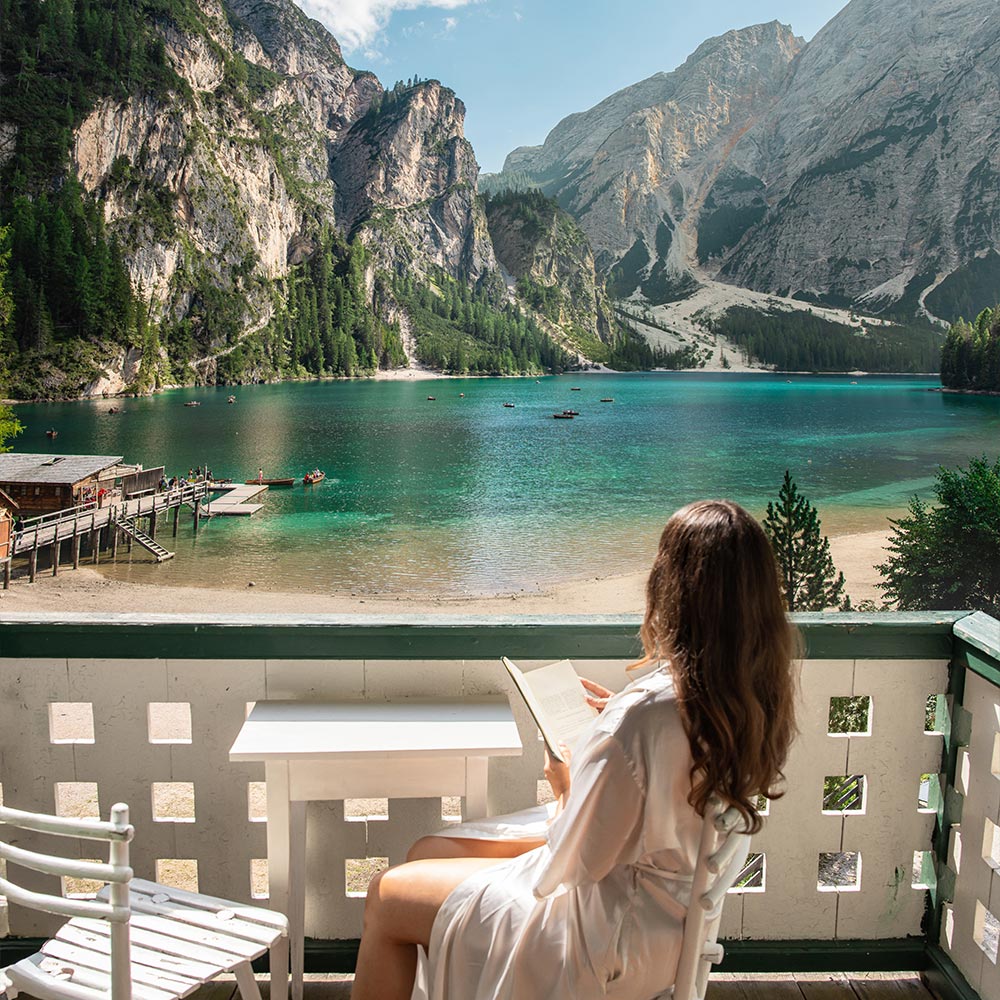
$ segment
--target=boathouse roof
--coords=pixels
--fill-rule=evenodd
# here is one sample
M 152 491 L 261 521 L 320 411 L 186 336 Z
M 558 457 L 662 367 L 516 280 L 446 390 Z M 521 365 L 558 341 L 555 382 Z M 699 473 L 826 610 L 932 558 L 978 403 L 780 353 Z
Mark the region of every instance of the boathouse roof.
M 124 456 L 72 455 L 11 453 L 0 454 L 0 483 L 72 485 L 120 464 Z

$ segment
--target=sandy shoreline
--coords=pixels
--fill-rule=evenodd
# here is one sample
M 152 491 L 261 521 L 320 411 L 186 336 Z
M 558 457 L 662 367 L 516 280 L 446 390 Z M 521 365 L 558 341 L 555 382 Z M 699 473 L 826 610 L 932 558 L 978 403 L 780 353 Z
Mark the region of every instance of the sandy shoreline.
M 314 594 L 267 589 L 266 585 L 234 589 L 170 586 L 120 581 L 107 578 L 94 568 L 63 569 L 56 578 L 42 572 L 33 585 L 24 577 L 15 577 L 8 591 L 0 591 L 0 617 L 5 612 L 179 613 L 196 614 L 200 611 L 229 614 L 265 613 L 308 614 L 463 614 L 467 615 L 638 614 L 643 610 L 646 569 L 625 575 L 560 583 L 536 592 L 464 598 L 429 594 Z M 874 531 L 831 536 L 831 549 L 836 567 L 845 573 L 848 591 L 855 604 L 863 600 L 880 601 L 881 592 L 874 587 L 880 578 L 874 567 L 884 560 L 888 531 Z

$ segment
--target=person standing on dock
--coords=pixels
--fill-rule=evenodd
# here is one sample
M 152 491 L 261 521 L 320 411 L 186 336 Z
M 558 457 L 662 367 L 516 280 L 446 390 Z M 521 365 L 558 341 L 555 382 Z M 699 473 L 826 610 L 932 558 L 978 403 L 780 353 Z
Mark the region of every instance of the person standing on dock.
M 258 484 L 261 485 L 263 484 L 263 472 L 262 467 L 259 467 L 258 472 Z

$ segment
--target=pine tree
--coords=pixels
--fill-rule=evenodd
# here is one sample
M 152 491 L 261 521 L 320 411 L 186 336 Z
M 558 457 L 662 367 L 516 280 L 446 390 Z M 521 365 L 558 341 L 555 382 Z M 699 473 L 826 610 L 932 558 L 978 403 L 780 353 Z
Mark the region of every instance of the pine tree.
M 818 611 L 833 607 L 847 608 L 847 600 L 843 594 L 845 581 L 843 573 L 838 573 L 832 561 L 828 537 L 821 535 L 821 524 L 817 511 L 798 490 L 787 469 L 776 503 L 769 501 L 763 526 L 774 550 L 781 574 L 786 604 L 789 611 Z

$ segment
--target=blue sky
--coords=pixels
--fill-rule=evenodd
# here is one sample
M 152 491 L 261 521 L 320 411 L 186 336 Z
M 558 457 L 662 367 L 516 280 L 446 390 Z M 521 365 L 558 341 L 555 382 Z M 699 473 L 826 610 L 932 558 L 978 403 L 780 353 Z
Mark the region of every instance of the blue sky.
M 846 0 L 717 0 L 705 3 L 670 0 L 394 0 L 296 0 L 309 14 L 324 23 L 340 41 L 349 66 L 373 71 L 386 86 L 415 75 L 438 79 L 455 90 L 467 107 L 466 130 L 483 170 L 499 170 L 507 153 L 518 145 L 538 144 L 562 117 L 590 107 L 616 90 L 661 71 L 674 70 L 703 40 L 728 30 L 775 19 L 791 25 L 797 34 L 809 39 L 846 4 Z

